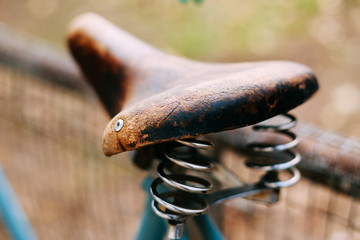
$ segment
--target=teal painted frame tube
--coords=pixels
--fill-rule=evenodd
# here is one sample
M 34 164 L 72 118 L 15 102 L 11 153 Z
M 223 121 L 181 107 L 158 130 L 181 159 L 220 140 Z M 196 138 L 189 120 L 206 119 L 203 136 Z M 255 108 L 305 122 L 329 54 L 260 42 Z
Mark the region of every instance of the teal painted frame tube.
M 143 240 L 164 239 L 167 229 L 167 225 L 166 220 L 163 219 L 157 216 L 153 211 L 151 207 L 152 202 L 152 198 L 150 194 L 150 186 L 153 180 L 153 177 L 149 176 L 148 176 L 144 179 L 143 184 L 143 186 L 142 186 L 144 190 L 147 194 L 147 198 L 145 206 L 145 210 L 144 210 L 140 225 L 139 231 L 136 237 L 137 240 Z
M 12 239 L 17 240 L 37 240 L 37 237 L 30 224 L 17 198 L 0 165 L 0 217 L 2 217 L 4 223 Z
M 154 178 L 148 175 L 143 182 L 143 188 L 147 193 L 147 199 L 144 212 L 142 218 L 140 225 L 139 231 L 136 238 L 138 240 L 143 240 L 164 239 L 165 235 L 167 231 L 167 221 L 157 216 L 153 211 L 151 206 L 152 202 L 152 198 L 149 190 L 152 182 Z M 207 213 L 205 215 L 194 217 L 194 221 L 201 234 L 203 239 L 212 240 L 221 240 L 225 239 L 219 229 Z M 188 240 L 187 228 L 185 226 L 185 231 L 184 236 L 181 240 Z
M 202 235 L 203 239 L 212 240 L 224 240 L 225 238 L 220 230 L 209 215 L 207 214 L 203 215 L 194 217 L 194 220 L 198 228 Z

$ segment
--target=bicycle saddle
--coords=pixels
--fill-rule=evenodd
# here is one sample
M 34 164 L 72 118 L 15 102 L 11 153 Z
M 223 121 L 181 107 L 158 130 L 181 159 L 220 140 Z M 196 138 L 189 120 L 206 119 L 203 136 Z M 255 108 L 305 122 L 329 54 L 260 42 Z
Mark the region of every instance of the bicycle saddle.
M 194 61 L 164 53 L 152 47 L 121 30 L 98 15 L 88 13 L 77 18 L 72 22 L 68 37 L 68 43 L 70 50 L 80 67 L 88 82 L 92 85 L 112 119 L 105 130 L 103 141 L 103 151 L 108 156 L 125 151 L 132 150 L 145 146 L 180 139 L 184 139 L 221 131 L 233 129 L 253 124 L 290 110 L 307 100 L 318 88 L 317 80 L 310 69 L 305 66 L 296 63 L 281 61 L 273 61 L 223 64 L 219 63 L 205 63 Z

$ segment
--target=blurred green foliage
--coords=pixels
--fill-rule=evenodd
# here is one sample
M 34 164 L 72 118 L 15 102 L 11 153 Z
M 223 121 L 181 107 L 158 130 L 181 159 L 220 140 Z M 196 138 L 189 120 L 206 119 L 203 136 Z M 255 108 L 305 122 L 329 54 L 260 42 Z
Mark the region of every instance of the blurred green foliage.
M 198 4 L 202 3 L 202 0 L 193 0 L 194 2 Z M 178 0 L 182 3 L 186 3 L 190 1 L 189 0 Z
M 67 24 L 71 19 L 82 12 L 91 11 L 99 13 L 134 34 L 162 48 L 166 48 L 188 57 L 203 58 L 222 56 L 228 56 L 232 59 L 235 55 L 254 54 L 265 55 L 273 51 L 284 39 L 300 33 L 306 35 L 309 23 L 318 13 L 317 0 L 278 0 L 270 1 L 262 0 L 244 1 L 232 0 L 221 2 L 210 0 L 205 1 L 199 0 L 184 0 L 175 1 L 153 0 L 105 0 L 101 1 L 95 0 L 81 0 L 77 1 L 63 0 L 23 0 L 17 3 L 10 0 L 1 0 L 0 5 L 0 19 L 33 34 L 49 40 L 57 45 L 62 47 Z M 194 2 L 195 4 L 179 4 L 179 2 L 184 3 Z M 252 51 L 260 46 L 258 51 Z

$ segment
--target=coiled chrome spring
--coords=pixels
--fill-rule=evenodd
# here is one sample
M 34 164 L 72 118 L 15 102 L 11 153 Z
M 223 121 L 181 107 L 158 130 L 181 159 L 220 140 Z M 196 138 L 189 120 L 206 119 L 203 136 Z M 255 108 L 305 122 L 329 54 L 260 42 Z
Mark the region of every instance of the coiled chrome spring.
M 156 214 L 163 218 L 170 220 L 180 221 L 184 220 L 187 216 L 196 215 L 200 215 L 206 212 L 209 206 L 207 202 L 196 194 L 205 194 L 212 190 L 212 186 L 211 182 L 203 178 L 193 175 L 185 174 L 186 170 L 205 172 L 211 172 L 213 165 L 206 156 L 199 153 L 198 150 L 209 150 L 213 148 L 212 144 L 206 141 L 192 140 L 191 141 L 179 140 L 166 148 L 165 153 L 165 157 L 170 161 L 164 161 L 160 163 L 157 169 L 159 178 L 155 179 L 151 186 L 151 194 L 154 199 L 152 207 Z M 161 187 L 165 192 L 160 194 L 159 189 L 159 185 L 164 182 L 175 190 L 172 191 L 167 188 Z M 175 169 L 183 173 L 172 173 L 172 169 L 180 167 L 182 169 Z
M 300 172 L 294 167 L 301 159 L 299 152 L 293 149 L 298 143 L 297 136 L 289 130 L 294 127 L 296 123 L 296 119 L 292 115 L 286 114 L 281 114 L 288 122 L 276 125 L 269 125 L 261 124 L 253 127 L 254 130 L 260 132 L 269 132 L 285 136 L 291 140 L 285 143 L 275 144 L 263 142 L 252 143 L 247 146 L 250 151 L 250 156 L 246 162 L 247 166 L 254 169 L 265 171 L 259 182 L 255 184 L 247 184 L 231 188 L 210 192 L 213 188 L 211 182 L 202 176 L 200 178 L 198 173 L 210 173 L 214 167 L 211 159 L 202 153 L 202 150 L 210 150 L 214 147 L 210 142 L 195 140 L 179 140 L 170 144 L 165 150 L 164 154 L 167 161 L 163 161 L 158 165 L 157 172 L 159 177 L 154 180 L 150 189 L 153 199 L 152 208 L 157 215 L 169 221 L 169 231 L 168 236 L 172 239 L 177 239 L 181 238 L 184 227 L 184 223 L 187 217 L 206 213 L 211 205 L 233 197 L 248 197 L 252 196 L 254 200 L 258 200 L 263 197 L 265 192 L 269 193 L 268 203 L 277 201 L 278 189 L 282 187 L 287 187 L 292 185 L 300 179 Z M 284 170 L 289 172 L 292 176 L 286 180 L 279 180 L 279 172 Z M 189 171 L 197 172 L 189 175 Z
M 299 170 L 294 166 L 302 160 L 299 152 L 293 148 L 297 146 L 299 142 L 296 134 L 290 131 L 291 128 L 295 127 L 296 123 L 296 119 L 293 115 L 287 114 L 282 114 L 280 115 L 289 121 L 276 125 L 264 125 L 260 124 L 253 127 L 253 131 L 264 132 L 270 132 L 275 134 L 284 136 L 290 139 L 287 143 L 275 144 L 263 142 L 252 143 L 247 146 L 250 150 L 251 155 L 246 162 L 246 165 L 251 168 L 268 172 L 263 179 L 263 184 L 270 188 L 275 188 L 288 187 L 298 182 L 301 176 Z M 292 176 L 286 180 L 278 180 L 277 173 L 282 170 L 287 170 Z

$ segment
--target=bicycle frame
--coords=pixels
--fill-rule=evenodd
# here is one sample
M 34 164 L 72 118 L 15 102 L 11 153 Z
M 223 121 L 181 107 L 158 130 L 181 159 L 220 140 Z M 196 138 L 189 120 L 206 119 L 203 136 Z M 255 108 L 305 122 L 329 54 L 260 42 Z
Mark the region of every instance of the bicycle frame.
M 37 238 L 20 204 L 1 167 L 0 165 L 0 217 L 2 217 L 4 223 L 9 231 L 10 234 L 14 240 L 36 240 Z
M 307 167 L 308 171 L 313 170 L 315 166 L 311 165 L 313 160 L 311 157 L 314 157 L 318 159 L 322 158 L 321 165 L 317 170 L 321 167 L 322 176 L 323 178 L 318 178 L 314 177 L 314 181 L 319 181 L 338 190 L 352 195 L 354 199 L 358 198 L 358 192 L 356 190 L 358 186 L 356 171 L 354 173 L 343 171 L 339 172 L 335 171 L 336 167 L 341 167 L 341 164 L 335 166 L 331 164 L 334 158 L 324 153 L 321 154 L 314 149 L 309 153 L 309 149 L 305 145 L 314 145 L 314 139 L 308 139 L 304 138 L 304 146 L 300 149 L 305 155 L 304 167 Z M 84 95 L 91 96 L 87 87 L 85 87 L 79 79 L 79 76 L 70 60 L 67 59 L 63 62 L 58 60 L 63 58 L 58 58 L 58 55 L 54 54 L 48 54 L 49 59 L 45 60 L 33 61 L 34 57 L 30 58 L 23 58 L 20 56 L 21 59 L 31 66 L 36 65 L 35 69 L 43 69 L 52 70 L 51 74 L 47 71 L 38 71 L 37 75 L 45 78 L 50 79 L 54 76 L 59 76 L 55 73 L 61 72 L 67 76 L 62 79 L 60 78 L 54 80 L 53 84 L 57 86 L 62 86 L 62 88 L 74 90 Z M 18 212 L 19 207 L 17 204 L 10 207 L 12 203 L 17 203 L 17 201 L 13 199 L 13 194 L 11 189 L 9 192 L 9 187 L 5 187 L 1 186 L 0 189 L 7 192 L 2 192 L 1 197 L 6 196 L 4 206 L 10 213 Z M 145 235 L 155 228 L 150 228 L 148 222 L 156 221 L 149 215 L 151 210 L 148 202 L 142 223 L 139 233 L 139 237 Z M 304 124 L 300 126 L 299 133 L 308 133 L 310 132 L 316 135 L 317 131 L 321 132 L 317 135 L 325 134 L 323 135 L 330 134 L 333 139 L 340 136 L 338 134 L 330 132 Z M 353 153 L 349 158 L 340 153 L 335 156 L 337 160 L 341 159 L 340 163 L 347 162 L 351 163 L 355 166 L 357 166 L 358 162 L 354 160 Z M 7 54 L 5 58 L 2 58 L 2 62 L 9 66 L 14 66 L 19 69 L 19 60 L 9 61 L 10 58 L 16 55 Z M 235 147 L 230 143 L 235 143 L 236 141 L 231 142 L 230 135 L 226 135 L 227 139 L 218 137 L 216 138 L 228 147 Z M 336 173 L 336 179 L 343 180 L 343 181 L 347 179 L 353 184 L 351 188 L 346 188 L 346 185 L 342 184 L 342 181 L 335 181 L 335 186 L 333 181 L 335 177 L 334 173 Z M 346 144 L 340 146 L 338 150 L 340 151 L 346 151 L 350 142 L 347 137 L 344 141 Z M 63 68 L 56 67 L 55 69 L 43 62 L 49 62 L 58 63 L 58 66 L 67 66 Z M 162 236 L 166 230 L 162 229 L 155 231 L 154 236 Z M 201 223 L 202 227 L 207 225 L 211 229 L 209 232 L 214 230 L 211 223 Z M 34 74 L 29 68 L 21 69 L 29 74 Z M 355 147 L 356 143 L 351 147 L 356 155 L 359 149 Z M 31 49 L 25 46 L 26 52 L 31 52 Z M 27 225 L 25 222 L 25 225 L 19 224 L 14 224 L 19 227 Z M 328 143 L 324 142 L 321 146 L 326 147 Z M 26 239 L 28 239 L 31 234 L 32 230 L 29 230 L 29 234 Z M 207 218 L 203 216 L 202 220 L 206 222 Z M 314 176 L 314 174 L 310 172 L 309 177 Z M 2 180 L 2 184 L 9 185 Z M 352 170 L 356 170 L 356 167 L 349 169 Z M 8 50 L 11 48 L 2 48 Z M 242 138 L 236 139 L 240 141 Z M 30 54 L 29 54 L 29 56 L 35 56 Z M 25 55 L 27 53 L 21 53 Z M 19 58 L 19 55 L 15 56 Z
M 155 214 L 151 206 L 153 200 L 149 191 L 151 183 L 153 182 L 154 178 L 149 175 L 144 180 L 143 184 L 143 188 L 147 193 L 147 198 L 145 207 L 138 233 L 136 239 L 141 240 L 163 239 L 166 235 L 167 231 L 167 222 Z M 208 214 L 205 215 L 194 217 L 194 222 L 198 230 L 201 235 L 202 239 L 217 240 L 225 239 L 220 230 Z M 185 228 L 185 235 L 181 240 L 188 240 L 187 232 L 188 232 Z

